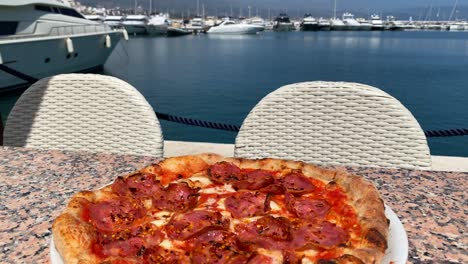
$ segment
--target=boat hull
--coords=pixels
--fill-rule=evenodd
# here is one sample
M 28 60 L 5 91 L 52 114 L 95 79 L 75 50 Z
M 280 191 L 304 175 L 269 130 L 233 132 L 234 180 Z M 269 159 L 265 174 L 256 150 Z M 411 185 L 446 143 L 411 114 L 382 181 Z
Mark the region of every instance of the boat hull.
M 302 24 L 301 25 L 301 30 L 304 31 L 316 31 L 320 30 L 320 26 L 319 25 L 315 23 L 316 24 L 310 24 L 304 23 Z
M 235 25 L 235 26 L 214 27 L 210 28 L 207 32 L 209 34 L 256 34 L 262 31 L 264 31 L 265 28 L 261 26 L 256 26 L 252 25 L 248 26 L 239 26 Z
M 290 23 L 281 23 L 274 25 L 273 28 L 274 31 L 291 31 L 295 30 L 294 24 Z
M 92 34 L 76 36 L 47 37 L 48 38 L 23 39 L 4 41 L 0 41 L 0 53 L 2 57 L 3 67 L 31 78 L 29 81 L 64 73 L 83 72 L 99 69 L 104 64 L 111 53 L 122 37 L 121 31 L 113 31 L 106 34 Z M 13 88 L 31 84 L 26 80 L 8 73 L 4 69 L 0 71 L 0 91 L 9 90 Z M 66 39 L 69 37 L 72 39 L 74 51 L 70 53 L 67 48 Z M 110 38 L 110 47 L 105 46 L 107 34 Z
M 143 25 L 132 25 L 124 24 L 123 26 L 128 33 L 128 34 L 132 35 L 136 35 L 147 34 L 147 27 Z

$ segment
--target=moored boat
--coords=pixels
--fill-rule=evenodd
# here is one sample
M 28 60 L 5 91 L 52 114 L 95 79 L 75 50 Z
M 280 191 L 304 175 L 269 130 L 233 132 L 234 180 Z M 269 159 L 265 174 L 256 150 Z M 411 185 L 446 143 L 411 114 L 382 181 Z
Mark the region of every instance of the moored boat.
M 289 16 L 288 15 L 284 13 L 280 13 L 278 17 L 275 18 L 273 28 L 274 31 L 290 31 L 295 30 L 295 26 L 294 25 L 290 20 Z
M 303 31 L 316 31 L 320 29 L 319 24 L 317 20 L 310 14 L 305 14 L 305 15 L 301 24 L 300 29 Z
M 209 34 L 255 34 L 259 32 L 264 31 L 265 28 L 262 26 L 252 24 L 240 23 L 236 23 L 233 21 L 229 20 L 225 20 L 220 24 L 216 26 L 210 28 L 207 32 Z
M 125 32 L 121 30 L 114 30 L 107 25 L 89 20 L 69 5 L 61 1 L 49 0 L 9 0 L 11 1 L 0 1 L 0 90 L 3 90 L 26 87 L 37 80 L 45 77 L 62 73 L 79 72 L 88 72 L 102 69 L 103 65 Z

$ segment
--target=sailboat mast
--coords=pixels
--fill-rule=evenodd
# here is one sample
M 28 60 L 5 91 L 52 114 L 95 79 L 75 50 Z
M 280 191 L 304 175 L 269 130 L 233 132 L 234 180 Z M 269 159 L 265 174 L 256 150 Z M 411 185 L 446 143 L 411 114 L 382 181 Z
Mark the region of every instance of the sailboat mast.
M 455 2 L 452 10 L 449 17 L 449 21 L 451 21 L 454 14 L 455 13 L 458 2 L 458 0 L 455 0 Z
M 336 14 L 337 0 L 334 0 L 334 4 L 333 15 L 333 19 L 336 19 Z
M 153 13 L 152 12 L 152 0 L 150 0 L 149 5 L 149 14 Z

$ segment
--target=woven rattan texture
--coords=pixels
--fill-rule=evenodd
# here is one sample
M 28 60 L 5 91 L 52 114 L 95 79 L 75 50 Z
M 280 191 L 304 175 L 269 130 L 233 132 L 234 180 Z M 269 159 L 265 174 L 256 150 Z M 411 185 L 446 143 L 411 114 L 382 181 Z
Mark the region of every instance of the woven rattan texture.
M 427 169 L 431 167 L 430 153 L 424 133 L 413 115 L 397 100 L 383 91 L 373 87 L 356 83 L 334 82 L 307 82 L 284 86 L 266 96 L 257 104 L 244 121 L 236 139 L 235 156 L 249 158 L 275 157 L 323 164 Z
M 8 118 L 4 133 L 4 145 L 40 148 L 141 155 L 148 155 L 162 157 L 163 153 L 163 137 L 159 122 L 152 108 L 145 99 L 134 87 L 123 81 L 113 77 L 90 74 L 64 74 L 40 80 L 23 93 L 15 105 Z

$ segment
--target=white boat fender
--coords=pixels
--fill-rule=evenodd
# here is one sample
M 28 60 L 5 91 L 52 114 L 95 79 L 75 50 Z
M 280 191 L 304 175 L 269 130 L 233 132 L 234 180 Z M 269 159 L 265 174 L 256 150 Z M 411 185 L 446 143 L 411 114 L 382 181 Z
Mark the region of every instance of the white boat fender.
M 0 53 L 0 65 L 3 64 L 3 60 L 1 52 Z
M 105 47 L 107 48 L 111 48 L 112 44 L 111 43 L 111 39 L 109 35 L 106 35 L 105 40 Z
M 128 33 L 124 28 L 123 31 L 123 35 L 125 40 L 128 41 L 129 39 Z
M 69 54 L 73 53 L 74 52 L 74 48 L 72 39 L 71 38 L 67 38 L 66 41 L 67 50 Z

